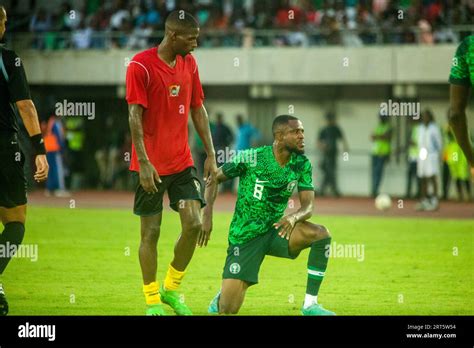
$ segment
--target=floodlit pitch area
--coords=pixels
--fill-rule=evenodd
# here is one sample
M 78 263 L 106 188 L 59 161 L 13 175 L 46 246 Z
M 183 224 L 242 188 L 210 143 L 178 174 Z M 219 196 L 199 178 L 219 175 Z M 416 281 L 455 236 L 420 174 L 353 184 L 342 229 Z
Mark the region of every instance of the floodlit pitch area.
M 310 220 L 328 226 L 333 236 L 332 256 L 319 296 L 320 303 L 340 315 L 474 315 L 473 275 L 474 263 L 472 220 L 344 216 L 316 216 Z M 140 269 L 138 261 L 139 221 L 129 210 L 38 207 L 33 205 L 29 208 L 25 244 L 38 244 L 38 260 L 34 262 L 27 258 L 15 258 L 4 275 L 4 284 L 10 304 L 10 315 L 144 315 L 144 303 Z M 298 315 L 305 294 L 307 250 L 295 261 L 267 257 L 261 269 L 259 284 L 249 289 L 240 315 Z M 214 229 L 209 246 L 203 249 L 197 249 L 182 286 L 189 307 L 198 315 L 207 315 L 207 306 L 219 288 L 227 244 L 227 233 L 232 214 L 228 212 L 215 212 Z M 173 246 L 180 229 L 178 214 L 165 210 L 159 247 L 159 280 L 163 279 L 168 264 L 172 257 Z

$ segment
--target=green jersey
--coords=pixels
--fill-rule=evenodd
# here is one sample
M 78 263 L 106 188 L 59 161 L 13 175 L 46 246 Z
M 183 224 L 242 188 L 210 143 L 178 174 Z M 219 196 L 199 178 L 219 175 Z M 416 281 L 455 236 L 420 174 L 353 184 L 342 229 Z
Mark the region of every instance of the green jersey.
M 267 233 L 282 217 L 295 187 L 300 191 L 309 190 L 314 190 L 312 179 L 312 165 L 305 155 L 292 154 L 289 162 L 282 168 L 274 157 L 272 145 L 242 151 L 230 162 L 223 165 L 223 174 L 229 178 L 240 177 L 238 196 L 229 234 L 229 240 L 231 244 L 242 244 L 260 235 Z
M 464 39 L 458 47 L 452 62 L 451 72 L 449 78 L 449 82 L 452 84 L 459 85 L 472 86 L 474 82 L 474 35 L 470 35 Z

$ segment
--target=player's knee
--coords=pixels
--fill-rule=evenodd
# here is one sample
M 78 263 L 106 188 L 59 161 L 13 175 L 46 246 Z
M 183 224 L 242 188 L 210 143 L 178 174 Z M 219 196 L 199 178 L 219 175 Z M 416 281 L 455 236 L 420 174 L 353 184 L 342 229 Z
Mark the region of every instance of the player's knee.
M 192 221 L 185 224 L 183 224 L 183 232 L 188 234 L 197 236 L 200 232 L 202 228 L 202 223 L 197 219 L 194 221 Z
M 322 225 L 319 225 L 321 235 L 321 239 L 331 238 L 331 235 L 328 228 Z
M 240 308 L 240 307 L 238 304 L 234 303 L 220 303 L 219 306 L 219 314 L 228 315 L 230 315 L 237 314 Z
M 320 240 L 327 239 L 325 238 L 330 238 L 331 236 L 328 229 L 325 226 L 321 225 L 313 225 L 309 233 L 309 239 L 313 242 Z
M 153 225 L 145 227 L 142 237 L 142 243 L 149 244 L 156 244 L 159 238 L 160 234 L 160 229 L 161 229 L 159 225 Z

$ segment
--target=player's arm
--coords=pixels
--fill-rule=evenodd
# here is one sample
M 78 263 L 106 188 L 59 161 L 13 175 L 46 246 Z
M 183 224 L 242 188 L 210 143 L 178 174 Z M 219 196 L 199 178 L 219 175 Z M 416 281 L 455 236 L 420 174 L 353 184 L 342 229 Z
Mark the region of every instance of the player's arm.
M 139 176 L 140 178 L 140 184 L 147 193 L 154 193 L 159 192 L 154 181 L 155 179 L 158 183 L 162 182 L 155 168 L 148 158 L 144 142 L 143 121 L 142 123 L 143 111 L 143 106 L 136 104 L 129 104 L 128 111 L 129 109 L 129 123 L 132 139 L 140 166 Z
M 217 171 L 215 176 L 215 180 L 208 180 L 206 184 L 205 195 L 206 206 L 203 210 L 203 220 L 201 232 L 198 238 L 197 246 L 201 247 L 205 247 L 210 239 L 210 235 L 212 231 L 213 206 L 218 192 L 218 185 L 223 182 L 229 179 L 223 172 L 222 166 Z
M 466 109 L 470 90 L 469 86 L 450 84 L 450 110 L 449 123 L 459 145 L 462 149 L 471 167 L 471 173 L 474 166 L 474 154 L 471 147 L 467 123 Z
M 204 179 L 206 182 L 209 177 L 212 181 L 215 176 L 217 170 L 216 157 L 211 134 L 208 114 L 203 104 L 199 107 L 195 108 L 191 108 L 191 115 L 195 128 L 203 143 L 205 151 L 207 155 L 204 165 Z
M 35 161 L 36 167 L 36 171 L 33 178 L 38 182 L 46 180 L 48 175 L 49 166 L 46 158 L 43 138 L 42 136 L 37 113 L 34 103 L 30 98 L 25 100 L 19 100 L 15 103 L 22 119 L 25 127 L 30 137 L 31 142 L 36 154 Z
M 16 105 L 21 118 L 30 137 L 30 140 L 35 153 L 35 157 L 36 171 L 33 178 L 38 182 L 46 180 L 48 175 L 49 168 L 46 157 L 46 152 L 42 136 L 37 113 L 35 106 L 31 98 L 28 82 L 22 60 L 13 51 L 3 58 L 7 60 L 7 65 L 13 67 L 8 73 L 9 74 L 7 87 L 10 95 L 10 102 Z
M 296 224 L 301 221 L 305 221 L 311 217 L 313 212 L 313 204 L 315 195 L 313 190 L 299 191 L 299 198 L 301 206 L 299 210 L 291 214 L 285 216 L 278 222 L 273 225 L 276 229 L 280 229 L 279 236 L 283 238 L 289 239 L 294 228 Z

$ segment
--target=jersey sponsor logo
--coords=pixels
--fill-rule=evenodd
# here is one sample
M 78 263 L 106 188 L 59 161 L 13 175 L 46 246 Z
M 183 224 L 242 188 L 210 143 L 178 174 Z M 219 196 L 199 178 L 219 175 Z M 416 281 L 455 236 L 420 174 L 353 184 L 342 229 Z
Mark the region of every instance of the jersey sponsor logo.
M 180 85 L 173 85 L 169 86 L 169 92 L 171 97 L 178 97 L 179 95 L 180 89 Z
M 230 273 L 234 274 L 238 274 L 240 272 L 241 268 L 239 264 L 237 263 L 232 263 L 229 268 Z
M 287 187 L 287 191 L 291 193 L 291 191 L 292 193 L 297 184 L 297 182 L 298 181 L 294 180 L 290 182 Z

